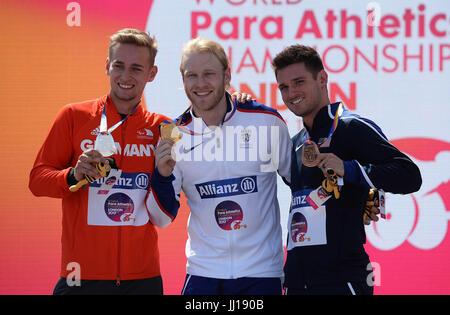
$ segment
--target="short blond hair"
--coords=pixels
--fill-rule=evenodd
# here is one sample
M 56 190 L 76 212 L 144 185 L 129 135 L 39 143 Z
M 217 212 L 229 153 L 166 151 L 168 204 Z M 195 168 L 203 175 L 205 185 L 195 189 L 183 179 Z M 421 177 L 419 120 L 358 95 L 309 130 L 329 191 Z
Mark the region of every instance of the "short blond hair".
M 112 54 L 112 49 L 118 44 L 132 44 L 141 47 L 147 47 L 149 50 L 151 65 L 153 65 L 155 60 L 156 55 L 158 50 L 157 46 L 157 42 L 155 38 L 156 37 L 152 37 L 147 33 L 137 29 L 127 28 L 118 31 L 110 37 L 110 41 L 108 50 L 110 58 Z
M 185 44 L 183 48 L 181 62 L 180 67 L 180 71 L 183 72 L 183 65 L 185 56 L 191 53 L 210 53 L 217 57 L 223 67 L 224 71 L 228 69 L 230 65 L 229 64 L 229 60 L 227 56 L 223 47 L 218 43 L 214 41 L 199 37 L 191 40 Z

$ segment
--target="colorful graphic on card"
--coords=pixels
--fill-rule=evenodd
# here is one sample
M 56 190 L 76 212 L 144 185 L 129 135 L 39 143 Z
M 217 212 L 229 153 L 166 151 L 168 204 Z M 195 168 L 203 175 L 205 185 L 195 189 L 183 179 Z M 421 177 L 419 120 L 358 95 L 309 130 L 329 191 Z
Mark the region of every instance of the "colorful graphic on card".
M 297 212 L 293 215 L 290 227 L 291 237 L 293 242 L 295 243 L 300 242 L 304 242 L 305 240 L 305 236 L 308 230 L 308 225 L 306 217 L 301 213 Z
M 216 206 L 215 211 L 215 218 L 217 223 L 221 229 L 229 231 L 232 230 L 238 230 L 242 228 L 247 228 L 247 225 L 242 223 L 243 219 L 243 213 L 242 209 L 239 204 L 233 201 L 228 200 L 220 203 Z
M 127 195 L 123 193 L 114 193 L 106 199 L 104 206 L 105 214 L 112 220 L 118 222 L 125 222 L 130 220 L 133 214 L 134 210 L 134 204 L 131 198 Z

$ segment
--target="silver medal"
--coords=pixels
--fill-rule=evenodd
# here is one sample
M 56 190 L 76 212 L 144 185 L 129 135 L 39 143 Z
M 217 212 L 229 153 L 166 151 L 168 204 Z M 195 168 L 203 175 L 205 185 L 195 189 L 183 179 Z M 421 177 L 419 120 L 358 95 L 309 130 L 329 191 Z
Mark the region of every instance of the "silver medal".
M 107 133 L 99 133 L 95 141 L 94 149 L 98 151 L 100 153 L 105 157 L 107 157 L 113 155 L 117 153 L 117 149 L 115 145 L 114 140 L 111 134 Z

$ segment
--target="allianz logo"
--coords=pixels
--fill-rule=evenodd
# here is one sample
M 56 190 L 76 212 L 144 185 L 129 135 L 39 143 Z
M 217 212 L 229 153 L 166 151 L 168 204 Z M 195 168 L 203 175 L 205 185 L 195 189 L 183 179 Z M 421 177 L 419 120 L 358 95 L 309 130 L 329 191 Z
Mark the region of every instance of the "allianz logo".
M 253 193 L 258 191 L 257 186 L 257 176 L 248 176 L 246 177 L 234 178 L 222 180 L 208 182 L 197 184 L 195 186 L 199 194 L 202 199 L 222 197 Z
M 121 173 L 117 178 L 114 176 L 105 177 L 98 179 L 94 182 L 89 185 L 95 187 L 100 187 L 102 184 L 110 182 L 111 185 L 113 185 L 113 188 L 134 189 L 140 189 L 147 190 L 149 183 L 149 174 L 145 173 Z
M 304 189 L 306 190 L 301 190 L 293 192 L 292 194 L 291 205 L 291 209 L 308 206 L 310 206 L 306 199 L 310 194 L 312 190 L 313 189 Z
M 303 195 L 299 196 L 293 196 L 292 199 L 292 208 L 298 207 L 304 205 L 306 206 L 309 205 L 306 200 L 307 195 Z

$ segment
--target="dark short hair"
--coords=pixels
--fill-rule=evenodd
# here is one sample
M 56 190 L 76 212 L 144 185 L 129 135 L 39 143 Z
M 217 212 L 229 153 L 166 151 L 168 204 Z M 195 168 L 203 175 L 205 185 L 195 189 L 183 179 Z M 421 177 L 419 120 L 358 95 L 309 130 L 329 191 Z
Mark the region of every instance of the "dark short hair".
M 285 48 L 279 53 L 275 57 L 272 62 L 272 66 L 276 76 L 277 75 L 277 71 L 286 67 L 292 64 L 299 63 L 304 63 L 307 70 L 312 73 L 314 79 L 316 79 L 319 72 L 324 69 L 324 67 L 320 56 L 315 49 L 311 47 L 303 45 L 297 44 Z

